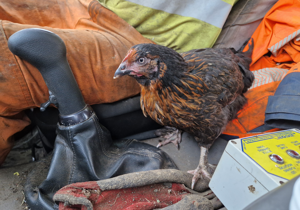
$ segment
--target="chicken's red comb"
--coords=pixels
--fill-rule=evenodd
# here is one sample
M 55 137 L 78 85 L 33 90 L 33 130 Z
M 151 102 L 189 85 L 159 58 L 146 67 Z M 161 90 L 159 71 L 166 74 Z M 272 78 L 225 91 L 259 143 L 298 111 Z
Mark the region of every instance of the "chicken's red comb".
M 125 58 L 124 58 L 122 62 L 123 62 L 127 60 L 128 60 L 129 56 L 130 54 L 131 56 L 131 54 L 133 50 L 134 49 L 130 49 L 130 50 L 127 54 Z

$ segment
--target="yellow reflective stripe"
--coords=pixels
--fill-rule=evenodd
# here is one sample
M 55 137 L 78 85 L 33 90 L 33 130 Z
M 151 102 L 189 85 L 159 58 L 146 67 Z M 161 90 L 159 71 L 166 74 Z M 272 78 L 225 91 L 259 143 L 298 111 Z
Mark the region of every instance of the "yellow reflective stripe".
M 222 28 L 227 17 L 232 7 L 232 5 L 221 0 L 184 0 L 186 1 L 178 0 L 153 0 L 149 1 L 141 0 L 126 0 L 136 4 L 154 9 L 159 10 L 172 14 L 176 14 L 181 16 L 190 17 L 200 20 L 213 25 L 217 27 Z
M 233 6 L 238 0 L 221 0 Z
M 139 31 L 143 36 L 152 40 L 158 44 L 172 48 L 179 52 L 187 51 L 192 49 L 207 48 L 212 47 L 220 33 L 221 29 L 215 26 L 195 18 L 182 16 L 177 14 L 171 14 L 167 12 L 150 8 L 124 0 L 97 0 L 103 5 L 114 12 L 123 19 Z

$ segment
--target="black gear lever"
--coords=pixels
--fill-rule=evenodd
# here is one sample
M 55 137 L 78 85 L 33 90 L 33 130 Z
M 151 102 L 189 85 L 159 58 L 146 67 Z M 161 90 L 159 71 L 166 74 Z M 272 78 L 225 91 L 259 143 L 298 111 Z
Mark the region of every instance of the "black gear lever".
M 34 28 L 30 29 L 25 29 L 17 32 L 10 37 L 8 42 L 8 46 L 12 53 L 18 56 L 18 57 L 27 61 L 37 68 L 41 73 L 49 89 L 57 101 L 58 108 L 61 115 L 70 115 L 83 109 L 86 105 L 66 58 L 66 48 L 64 43 L 59 36 L 47 30 Z M 42 109 L 47 107 L 45 105 Z M 51 103 L 47 103 L 48 106 Z

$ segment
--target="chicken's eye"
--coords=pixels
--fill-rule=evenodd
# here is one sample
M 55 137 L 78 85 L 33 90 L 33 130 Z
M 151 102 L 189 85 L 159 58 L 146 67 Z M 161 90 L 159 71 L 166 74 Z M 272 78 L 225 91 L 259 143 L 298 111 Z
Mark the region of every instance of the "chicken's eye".
M 140 64 L 143 64 L 145 62 L 145 58 L 139 58 L 139 60 L 138 60 Z

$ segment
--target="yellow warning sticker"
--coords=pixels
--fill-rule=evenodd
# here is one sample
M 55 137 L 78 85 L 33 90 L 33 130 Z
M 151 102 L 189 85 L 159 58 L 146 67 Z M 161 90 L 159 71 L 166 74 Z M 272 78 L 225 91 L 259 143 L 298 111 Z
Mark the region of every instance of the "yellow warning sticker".
M 286 130 L 272 133 L 255 136 L 241 139 L 242 147 L 243 152 L 245 153 L 265 170 L 269 173 L 289 180 L 295 177 L 300 174 L 300 159 L 292 157 L 288 154 L 287 150 L 292 150 L 300 154 L 300 131 Z M 271 155 L 275 156 L 278 160 L 283 159 L 283 163 L 277 163 L 273 161 L 270 157 Z

